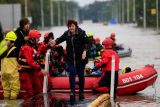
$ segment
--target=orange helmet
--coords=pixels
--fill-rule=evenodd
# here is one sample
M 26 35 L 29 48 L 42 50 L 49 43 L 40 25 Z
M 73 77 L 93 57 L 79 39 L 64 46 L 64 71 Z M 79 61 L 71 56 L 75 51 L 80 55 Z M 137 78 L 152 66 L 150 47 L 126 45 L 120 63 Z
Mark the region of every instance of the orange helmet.
M 39 31 L 37 30 L 30 30 L 28 36 L 30 38 L 40 38 L 41 35 Z
M 114 43 L 114 41 L 110 38 L 106 38 L 102 43 L 103 46 L 104 44 L 105 48 L 110 48 Z

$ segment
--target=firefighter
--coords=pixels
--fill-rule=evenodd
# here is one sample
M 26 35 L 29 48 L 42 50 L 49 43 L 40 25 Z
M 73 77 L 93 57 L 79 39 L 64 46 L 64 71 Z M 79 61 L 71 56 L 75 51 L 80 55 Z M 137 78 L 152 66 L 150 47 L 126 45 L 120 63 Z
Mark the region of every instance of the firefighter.
M 112 39 L 108 38 L 106 38 L 102 43 L 102 44 L 104 48 L 104 50 L 101 55 L 102 60 L 100 62 L 96 63 L 93 69 L 94 70 L 98 70 L 96 69 L 102 68 L 102 73 L 100 81 L 98 81 L 98 83 L 93 90 L 93 92 L 98 92 L 102 93 L 106 92 L 104 93 L 108 92 L 106 93 L 110 92 L 111 75 L 111 69 L 112 59 L 112 55 L 115 56 L 115 74 L 114 93 L 115 91 L 114 95 L 114 99 L 116 99 L 116 95 L 118 82 L 118 78 L 119 64 L 119 58 L 118 54 L 114 51 L 112 47 L 114 43 L 114 41 Z
M 41 35 L 39 31 L 35 30 L 30 30 L 29 35 L 28 33 L 28 38 L 29 38 L 24 46 L 21 48 L 19 56 L 19 65 L 20 81 L 21 89 L 26 91 L 25 95 L 22 97 L 25 99 L 27 99 L 37 94 L 41 93 L 43 88 L 42 85 L 41 81 L 39 79 L 39 75 L 44 74 L 42 75 L 47 75 L 47 72 L 43 69 L 40 66 L 37 62 L 36 55 L 37 54 L 36 47 L 39 41 Z

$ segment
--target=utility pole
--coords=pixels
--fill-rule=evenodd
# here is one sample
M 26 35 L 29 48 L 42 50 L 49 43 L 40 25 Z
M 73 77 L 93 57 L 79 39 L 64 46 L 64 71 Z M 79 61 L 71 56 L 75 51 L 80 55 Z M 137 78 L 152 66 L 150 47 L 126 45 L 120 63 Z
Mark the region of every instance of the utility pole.
M 44 29 L 44 13 L 43 4 L 43 0 L 40 0 L 41 12 L 41 28 Z
M 111 0 L 111 4 L 112 8 L 111 6 L 112 10 L 112 20 L 114 17 L 114 6 L 113 2 L 115 1 Z
M 135 16 L 136 18 L 135 14 L 136 16 L 135 11 L 135 0 L 133 0 L 133 21 L 135 24 L 136 19 Z
M 50 14 L 51 26 L 54 26 L 54 22 L 53 13 L 53 0 L 50 0 Z
M 60 5 L 60 1 L 57 1 L 58 14 L 58 26 L 62 25 L 61 24 L 61 12 Z
M 156 17 L 157 29 L 158 34 L 159 32 L 159 13 L 158 9 L 159 11 L 158 2 L 159 4 L 158 0 L 156 0 L 156 15 L 157 13 Z
M 24 0 L 25 4 L 25 17 L 28 17 L 28 5 L 27 0 Z
M 130 9 L 129 5 L 129 1 L 131 0 L 127 0 L 127 23 L 129 23 L 130 19 L 129 15 L 130 16 L 129 14 L 130 10 L 129 7 Z
M 143 0 L 143 26 L 145 30 L 146 28 L 146 0 Z
M 63 25 L 65 25 L 66 19 L 66 4 L 65 0 L 62 4 L 63 8 L 63 13 L 62 11 L 63 15 Z
M 124 0 L 122 0 L 122 24 L 124 24 L 124 2 L 125 4 Z

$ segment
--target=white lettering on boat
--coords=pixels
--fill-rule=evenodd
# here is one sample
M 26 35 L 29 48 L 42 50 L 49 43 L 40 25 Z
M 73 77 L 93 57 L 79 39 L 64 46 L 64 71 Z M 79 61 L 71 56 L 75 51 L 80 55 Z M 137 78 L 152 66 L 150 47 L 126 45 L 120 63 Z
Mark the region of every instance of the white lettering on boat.
M 122 79 L 123 84 L 124 83 L 129 83 L 130 82 L 139 80 L 144 78 L 142 74 L 139 74 L 135 75 L 131 76 L 133 77 L 129 77 Z

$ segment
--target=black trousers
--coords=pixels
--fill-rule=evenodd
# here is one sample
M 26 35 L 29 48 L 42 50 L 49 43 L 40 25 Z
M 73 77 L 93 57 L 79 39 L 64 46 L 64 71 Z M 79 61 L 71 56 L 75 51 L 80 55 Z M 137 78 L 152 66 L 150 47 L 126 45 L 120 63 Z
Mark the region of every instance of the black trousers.
M 109 90 L 109 94 L 110 92 L 111 78 L 111 71 L 106 71 L 104 76 L 102 78 L 98 83 L 99 86 L 102 87 L 107 87 Z M 115 74 L 114 87 L 114 96 L 116 97 L 117 90 L 118 82 L 118 73 L 116 70 Z

